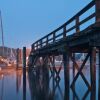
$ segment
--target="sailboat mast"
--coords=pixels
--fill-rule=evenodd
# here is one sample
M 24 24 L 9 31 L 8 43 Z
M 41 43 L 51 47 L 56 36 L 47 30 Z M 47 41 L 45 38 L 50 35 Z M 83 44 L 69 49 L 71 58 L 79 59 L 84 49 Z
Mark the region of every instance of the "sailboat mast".
M 3 56 L 4 54 L 4 36 L 3 29 L 3 25 L 2 21 L 1 10 L 0 12 L 0 17 L 1 27 L 2 39 L 3 52 Z

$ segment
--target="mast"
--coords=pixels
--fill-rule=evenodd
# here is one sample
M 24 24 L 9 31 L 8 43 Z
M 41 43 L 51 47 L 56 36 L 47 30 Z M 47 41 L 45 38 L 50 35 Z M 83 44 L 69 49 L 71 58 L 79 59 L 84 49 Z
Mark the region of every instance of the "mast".
M 0 24 L 1 30 L 2 37 L 2 41 L 3 53 L 3 57 L 4 55 L 4 39 L 3 26 L 2 19 L 1 10 L 0 12 L 0 22 L 1 26 Z

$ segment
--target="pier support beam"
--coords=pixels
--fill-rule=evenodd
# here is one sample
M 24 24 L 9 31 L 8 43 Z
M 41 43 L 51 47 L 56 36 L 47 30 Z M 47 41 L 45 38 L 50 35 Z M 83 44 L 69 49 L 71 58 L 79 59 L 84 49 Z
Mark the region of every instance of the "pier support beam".
M 23 47 L 23 100 L 26 100 L 26 47 Z
M 90 86 L 83 73 L 82 74 L 82 69 L 83 69 L 89 57 L 90 53 L 88 53 L 80 67 L 78 65 L 76 62 L 77 61 L 74 61 L 73 57 L 71 57 L 72 61 L 73 61 L 78 72 L 74 78 L 72 82 L 71 86 L 72 88 L 78 78 L 80 74 L 85 83 L 88 88 L 90 89 Z
M 51 76 L 55 76 L 55 56 L 53 55 L 51 56 L 49 56 L 49 60 L 51 64 L 50 68 Z
M 91 49 L 90 60 L 90 72 L 91 86 L 91 100 L 96 100 L 96 47 L 92 47 Z
M 70 77 L 69 72 L 69 50 L 66 49 L 66 52 L 63 53 L 63 57 L 64 69 L 64 73 L 65 87 L 65 99 L 67 100 L 71 99 L 69 97 L 70 87 L 69 75 Z
M 72 60 L 74 64 L 73 68 L 74 66 L 77 70 L 78 71 L 76 75 L 75 75 L 73 80 L 71 84 L 71 88 L 74 94 L 74 98 L 75 98 L 79 99 L 78 95 L 76 93 L 75 88 L 75 84 L 79 76 L 79 74 L 82 78 L 88 89 L 84 96 L 83 95 L 83 99 L 81 100 L 85 100 L 85 99 L 89 93 L 90 91 L 91 86 L 90 85 L 84 75 L 82 71 L 85 66 L 86 63 L 90 55 L 90 51 L 89 49 L 88 53 L 85 58 L 80 67 L 79 66 L 75 60 L 74 56 L 71 55 L 71 60 Z

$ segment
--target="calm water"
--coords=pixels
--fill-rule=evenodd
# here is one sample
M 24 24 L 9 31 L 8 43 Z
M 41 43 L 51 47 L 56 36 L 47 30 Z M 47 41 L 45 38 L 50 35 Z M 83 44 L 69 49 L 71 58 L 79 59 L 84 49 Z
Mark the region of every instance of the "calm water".
M 23 71 L 21 70 L 9 69 L 5 69 L 7 70 L 1 70 L 0 73 L 0 100 L 66 100 L 68 99 L 64 99 L 66 94 L 66 97 L 69 93 L 69 96 L 70 100 L 74 100 L 75 97 L 75 100 L 82 100 L 82 99 L 85 95 L 85 100 L 90 100 L 91 95 L 91 91 L 88 91 L 88 89 L 86 85 L 81 77 L 82 76 L 79 76 L 77 82 L 76 80 L 75 87 L 76 87 L 74 93 L 70 87 L 70 92 L 65 92 L 64 86 L 64 73 L 63 69 L 61 70 L 59 75 L 57 76 L 55 73 L 55 77 L 52 76 L 50 70 L 48 73 L 47 69 L 45 72 L 40 71 L 39 73 L 38 71 L 38 75 L 34 72 L 36 71 L 29 72 L 31 73 L 26 72 L 26 84 L 23 85 Z M 83 73 L 86 78 L 90 84 L 90 72 L 89 67 L 85 67 L 87 68 L 84 68 Z M 98 67 L 96 69 L 96 100 L 98 100 Z M 73 75 L 72 73 L 72 69 L 70 69 L 70 84 L 72 83 Z

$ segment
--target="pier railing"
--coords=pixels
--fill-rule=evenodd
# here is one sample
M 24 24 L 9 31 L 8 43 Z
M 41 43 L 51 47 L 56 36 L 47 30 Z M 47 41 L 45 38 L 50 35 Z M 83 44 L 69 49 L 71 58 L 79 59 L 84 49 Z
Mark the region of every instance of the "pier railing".
M 97 18 L 96 9 L 93 13 L 92 11 L 91 14 L 81 20 L 80 19 L 81 16 L 91 9 L 92 9 L 92 7 L 96 5 L 96 1 L 92 0 L 94 1 L 91 2 L 80 11 L 74 16 L 65 23 L 58 28 L 53 31 L 47 35 L 40 39 L 34 43 L 32 45 L 32 51 L 34 51 L 40 49 L 45 46 L 47 46 L 60 40 L 61 39 L 63 39 L 64 38 L 65 40 L 68 35 L 67 33 L 73 31 L 71 30 L 75 30 L 76 31 L 72 34 L 76 33 L 75 34 L 83 30 L 80 29 L 80 26 L 89 21 L 93 18 L 94 18 L 97 20 L 94 22 L 94 23 L 98 20 L 96 18 Z M 69 28 L 67 30 L 67 26 L 73 22 L 75 22 L 75 24 Z

